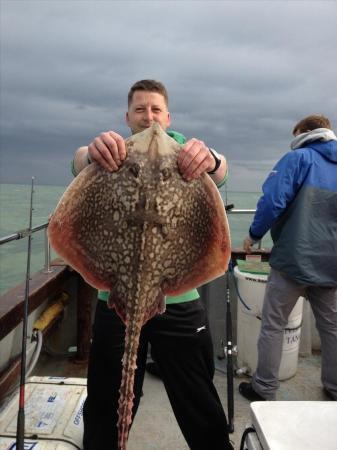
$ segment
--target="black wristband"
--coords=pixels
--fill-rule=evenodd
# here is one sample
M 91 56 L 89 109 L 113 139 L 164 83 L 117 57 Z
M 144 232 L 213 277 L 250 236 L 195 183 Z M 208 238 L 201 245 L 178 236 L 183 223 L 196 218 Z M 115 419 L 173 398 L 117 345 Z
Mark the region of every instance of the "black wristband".
M 213 170 L 206 173 L 211 174 L 215 174 L 219 167 L 220 167 L 221 163 L 221 159 L 217 157 L 217 156 L 214 151 L 210 148 L 209 149 L 209 150 L 215 161 L 215 166 Z

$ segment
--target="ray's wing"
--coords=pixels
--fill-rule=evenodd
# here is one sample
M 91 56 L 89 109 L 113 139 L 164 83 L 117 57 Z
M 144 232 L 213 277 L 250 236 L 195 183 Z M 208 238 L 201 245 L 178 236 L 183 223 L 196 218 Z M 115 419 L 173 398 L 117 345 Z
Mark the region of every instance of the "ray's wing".
M 87 282 L 98 289 L 112 290 L 117 277 L 130 270 L 130 265 L 137 265 L 137 254 L 131 255 L 137 247 L 137 236 L 128 228 L 127 223 L 130 205 L 134 203 L 132 197 L 137 196 L 137 188 L 133 189 L 127 171 L 122 171 L 110 173 L 101 168 L 96 164 L 91 164 L 78 175 L 68 188 L 62 197 L 53 215 L 48 228 L 48 232 L 51 243 L 56 252 L 71 266 L 83 276 Z
M 221 197 L 214 183 L 207 174 L 205 174 L 197 180 L 184 184 L 183 195 L 169 220 L 172 236 L 169 253 L 175 256 L 165 273 L 165 280 L 162 287 L 166 295 L 178 295 L 212 280 L 225 273 L 227 269 L 231 251 L 229 226 Z

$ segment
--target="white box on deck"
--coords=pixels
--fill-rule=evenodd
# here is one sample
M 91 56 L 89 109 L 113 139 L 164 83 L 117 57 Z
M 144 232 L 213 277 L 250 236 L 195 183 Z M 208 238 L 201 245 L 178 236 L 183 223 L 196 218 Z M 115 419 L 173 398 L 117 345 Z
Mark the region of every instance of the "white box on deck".
M 253 428 L 255 428 L 262 450 L 337 450 L 337 402 L 329 401 L 263 401 L 261 402 L 254 402 L 250 404 Z M 248 449 L 256 448 L 248 445 Z
M 82 449 L 83 425 L 83 404 L 86 397 L 86 379 L 80 378 L 46 377 L 31 377 L 26 381 L 25 392 L 25 443 L 24 450 L 67 450 Z M 16 450 L 16 433 L 19 402 L 19 394 L 18 390 L 0 410 L 0 450 Z

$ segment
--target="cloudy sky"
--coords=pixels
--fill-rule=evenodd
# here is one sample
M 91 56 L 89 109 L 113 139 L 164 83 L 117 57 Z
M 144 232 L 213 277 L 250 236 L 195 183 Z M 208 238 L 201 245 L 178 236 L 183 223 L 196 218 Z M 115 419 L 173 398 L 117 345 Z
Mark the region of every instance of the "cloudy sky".
M 293 124 L 307 114 L 322 113 L 329 117 L 337 129 L 337 60 L 336 55 L 337 33 L 337 2 L 333 1 L 159 1 L 42 1 L 1 1 L 1 97 L 1 182 L 29 183 L 33 174 L 39 184 L 67 185 L 71 180 L 69 167 L 75 148 L 86 144 L 103 131 L 114 130 L 127 137 L 129 132 L 125 125 L 126 97 L 130 85 L 142 78 L 160 79 L 168 87 L 173 128 L 185 134 L 187 138 L 198 137 L 227 157 L 230 167 L 229 190 L 258 191 L 272 165 L 288 150 Z

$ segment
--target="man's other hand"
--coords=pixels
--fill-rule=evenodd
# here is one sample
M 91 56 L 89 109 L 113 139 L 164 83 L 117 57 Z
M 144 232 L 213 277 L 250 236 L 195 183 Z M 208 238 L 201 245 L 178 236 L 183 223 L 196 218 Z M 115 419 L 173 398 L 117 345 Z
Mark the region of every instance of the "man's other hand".
M 246 253 L 250 254 L 252 251 L 253 250 L 252 247 L 254 245 L 255 241 L 254 241 L 249 237 L 251 236 L 248 236 L 244 239 L 243 244 L 243 248 Z
M 214 158 L 207 147 L 204 142 L 194 138 L 188 140 L 182 148 L 178 157 L 178 165 L 182 175 L 186 180 L 197 179 L 202 173 L 214 170 L 215 163 Z

